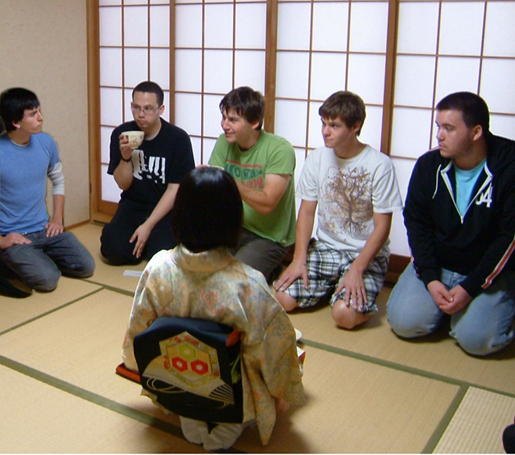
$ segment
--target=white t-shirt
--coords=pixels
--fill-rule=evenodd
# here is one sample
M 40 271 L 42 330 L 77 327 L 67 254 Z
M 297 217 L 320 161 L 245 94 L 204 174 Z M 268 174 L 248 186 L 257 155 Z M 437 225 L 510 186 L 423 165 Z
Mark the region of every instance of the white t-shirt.
M 360 253 L 374 228 L 373 213 L 391 213 L 402 208 L 402 198 L 399 190 L 394 167 L 389 157 L 367 145 L 363 151 L 352 159 L 342 159 L 337 157 L 331 148 L 321 147 L 311 152 L 306 160 L 297 190 L 297 196 L 308 201 L 318 201 L 318 228 L 316 234 L 319 240 L 326 243 L 333 249 L 347 251 L 356 255 Z M 389 250 L 387 241 L 377 256 L 389 256 Z

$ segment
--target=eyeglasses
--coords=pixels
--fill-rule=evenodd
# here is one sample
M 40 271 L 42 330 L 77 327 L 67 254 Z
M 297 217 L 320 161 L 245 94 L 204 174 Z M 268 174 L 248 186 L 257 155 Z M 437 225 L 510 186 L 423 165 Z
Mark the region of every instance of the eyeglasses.
M 160 106 L 154 108 L 149 106 L 141 107 L 137 105 L 131 104 L 131 109 L 133 113 L 138 114 L 142 111 L 145 115 L 150 115 L 157 111 L 160 107 Z

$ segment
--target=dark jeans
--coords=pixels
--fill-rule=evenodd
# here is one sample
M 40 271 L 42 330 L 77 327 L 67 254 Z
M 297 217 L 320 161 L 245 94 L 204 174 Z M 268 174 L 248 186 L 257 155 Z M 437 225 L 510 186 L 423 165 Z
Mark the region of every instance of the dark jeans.
M 95 268 L 94 258 L 72 233 L 64 232 L 52 237 L 46 237 L 46 229 L 33 233 L 23 235 L 33 243 L 20 245 L 14 245 L 4 250 L 0 249 L 0 261 L 7 267 L 23 282 L 31 288 L 40 291 L 51 291 L 55 288 L 62 273 L 69 276 L 80 278 L 90 277 L 93 273 Z
M 163 249 L 167 250 L 174 248 L 177 244 L 171 232 L 171 220 L 169 214 L 158 222 L 150 234 L 143 252 L 141 258 L 137 258 L 133 253 L 135 243 L 128 243 L 137 228 L 144 223 L 155 207 L 134 202 L 127 199 L 120 201 L 118 209 L 110 223 L 104 226 L 101 236 L 101 254 L 113 265 L 135 264 L 139 263 L 142 259 L 150 259 L 154 254 Z

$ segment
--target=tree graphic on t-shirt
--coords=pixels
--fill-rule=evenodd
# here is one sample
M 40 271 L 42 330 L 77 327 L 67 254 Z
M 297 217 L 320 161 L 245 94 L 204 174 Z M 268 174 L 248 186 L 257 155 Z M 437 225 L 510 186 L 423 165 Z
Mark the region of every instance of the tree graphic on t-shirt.
M 321 200 L 323 207 L 321 214 L 322 222 L 325 226 L 325 230 L 337 234 L 347 232 L 354 236 L 362 234 L 367 229 L 367 224 L 373 216 L 373 208 L 371 194 L 371 174 L 364 168 L 343 169 L 331 167 L 323 183 L 323 196 Z

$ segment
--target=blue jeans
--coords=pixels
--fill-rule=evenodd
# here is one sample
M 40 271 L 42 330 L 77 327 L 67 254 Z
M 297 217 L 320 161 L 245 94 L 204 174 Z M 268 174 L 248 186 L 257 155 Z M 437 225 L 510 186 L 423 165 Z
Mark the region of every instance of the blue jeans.
M 504 271 L 489 288 L 479 294 L 462 310 L 450 316 L 441 311 L 437 306 L 422 280 L 417 277 L 411 263 L 400 277 L 390 296 L 387 306 L 387 318 L 394 332 L 401 337 L 412 338 L 424 336 L 433 332 L 438 328 L 450 317 L 450 334 L 466 352 L 473 355 L 485 356 L 501 350 L 511 342 L 514 336 L 512 328 L 513 319 L 515 314 L 515 272 L 509 271 Z M 442 269 L 440 281 L 449 289 L 461 283 L 466 277 L 450 270 Z
M 23 282 L 29 287 L 38 291 L 51 291 L 55 289 L 62 273 L 69 276 L 80 278 L 90 277 L 93 273 L 95 268 L 94 258 L 72 233 L 67 232 L 51 237 L 46 237 L 46 229 L 33 233 L 23 235 L 33 243 L 20 245 L 14 245 L 6 249 L 0 249 L 0 261 L 12 271 Z

